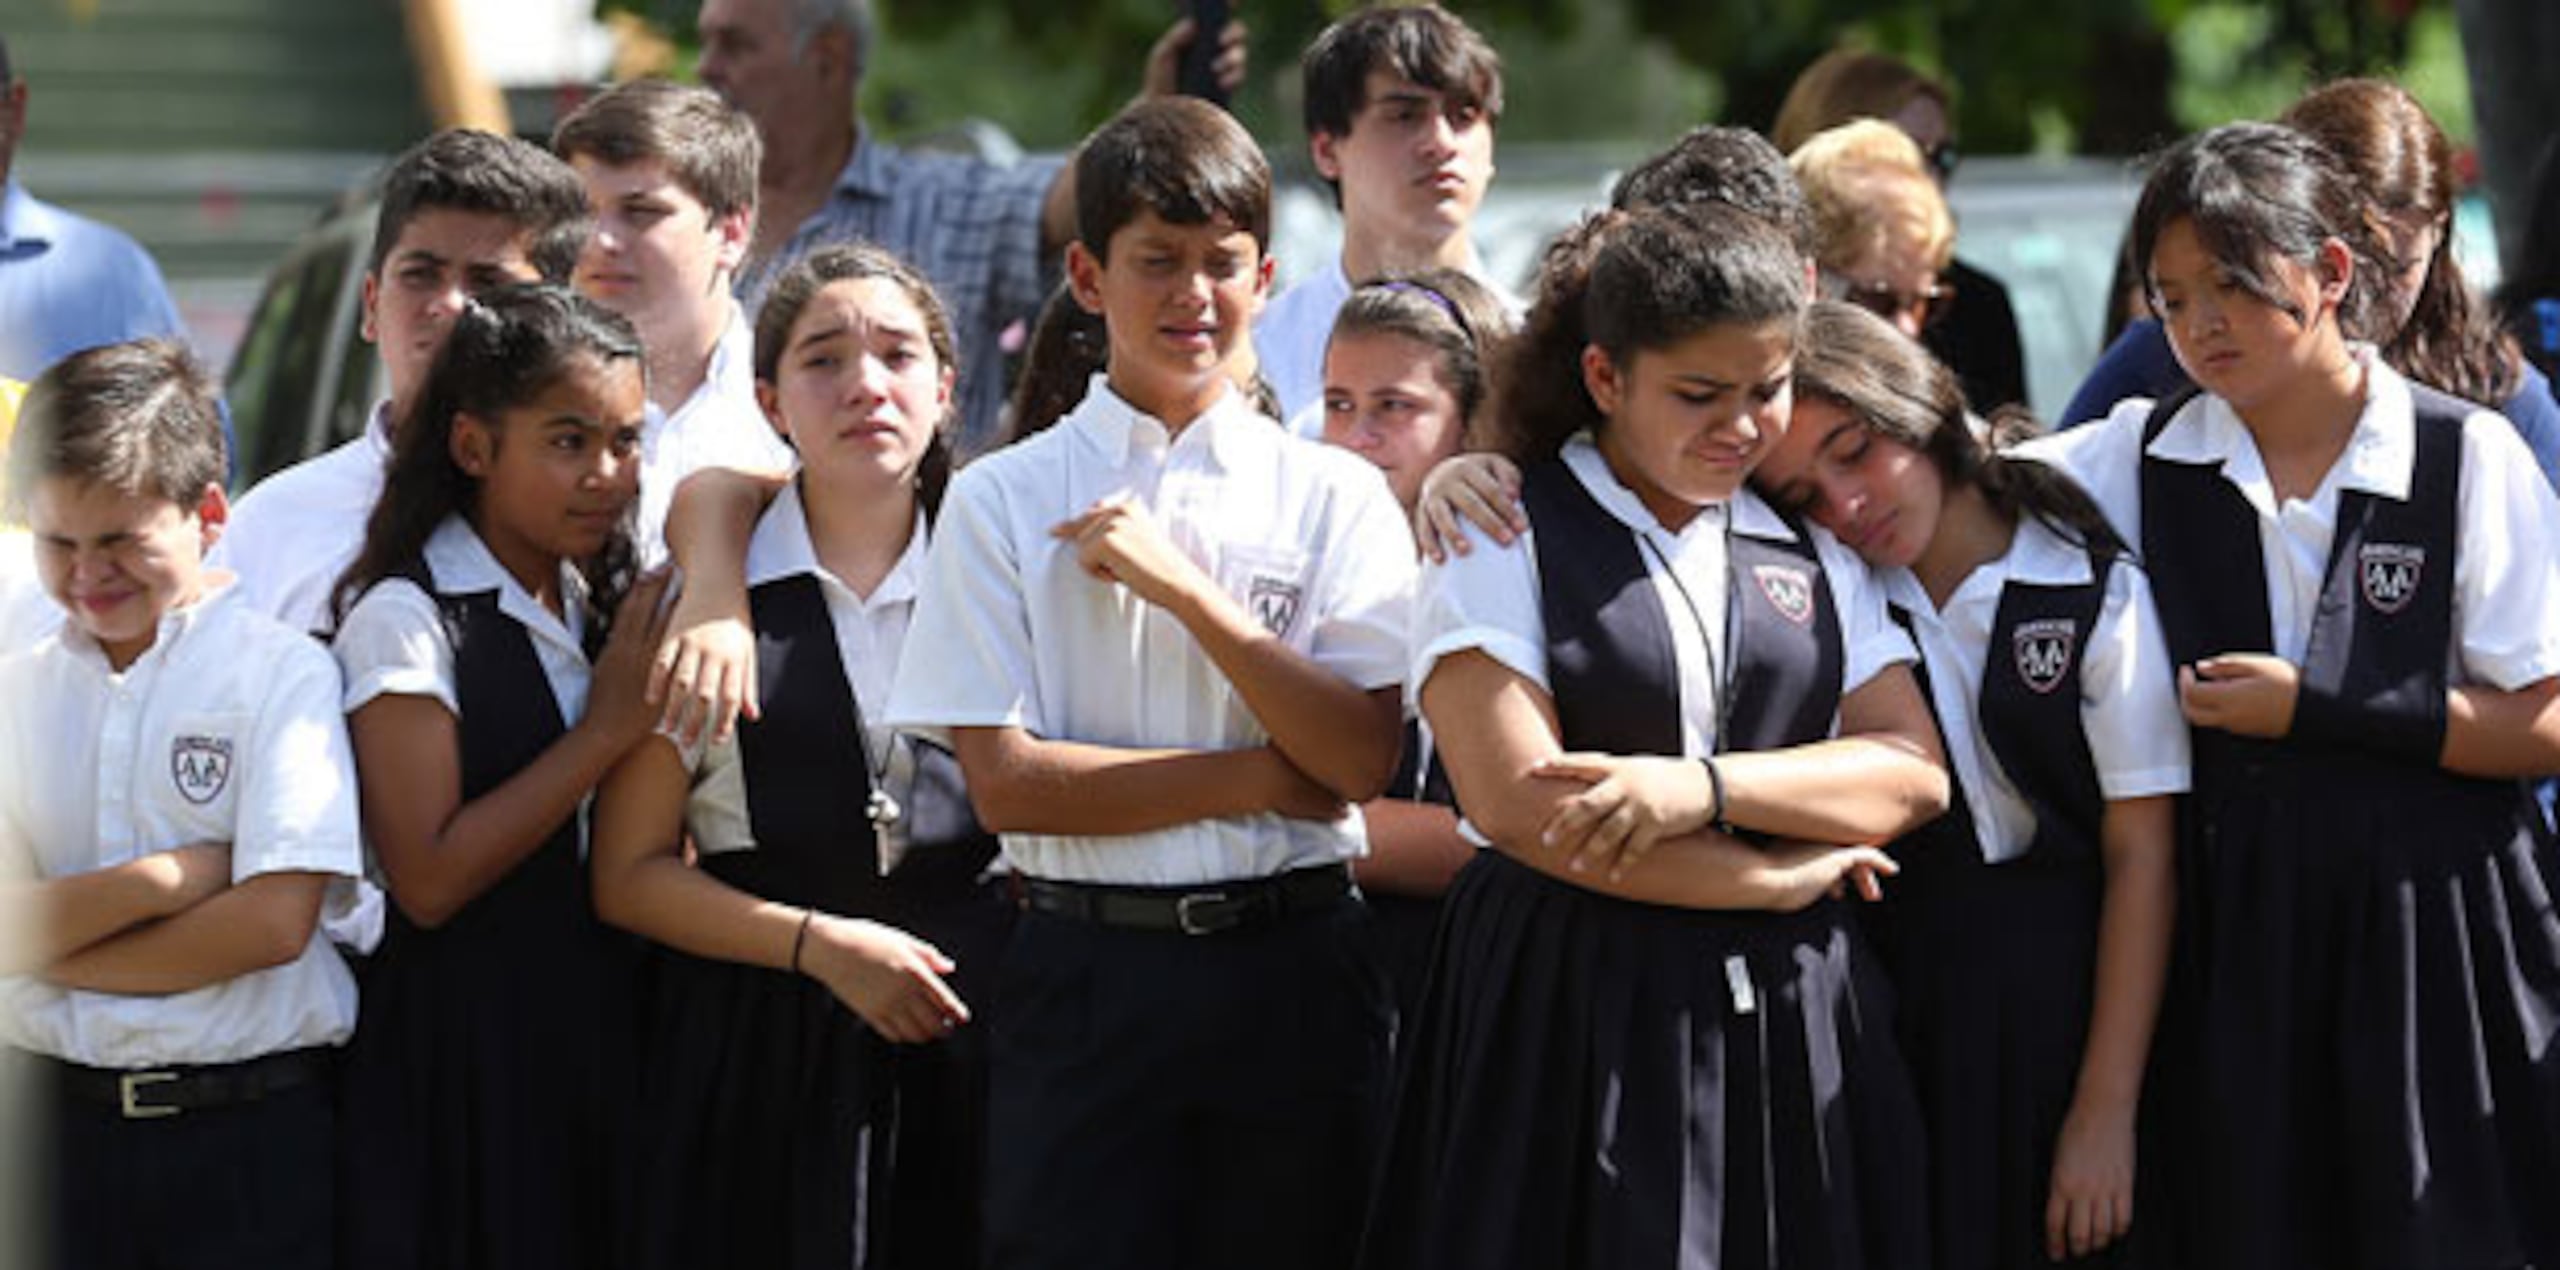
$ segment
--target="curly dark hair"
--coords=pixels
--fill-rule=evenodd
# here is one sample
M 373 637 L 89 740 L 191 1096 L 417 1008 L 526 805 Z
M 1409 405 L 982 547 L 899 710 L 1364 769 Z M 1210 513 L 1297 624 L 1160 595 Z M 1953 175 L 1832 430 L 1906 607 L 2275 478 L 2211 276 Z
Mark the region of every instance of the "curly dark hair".
M 1584 348 L 1597 347 L 1622 366 L 1639 350 L 1660 349 L 1716 324 L 1800 324 L 1807 303 L 1803 256 L 1776 225 L 1722 203 L 1691 203 L 1677 206 L 1597 212 L 1557 238 L 1545 255 L 1527 323 L 1500 358 L 1494 375 L 1498 448 L 1523 463 L 1552 457 L 1575 432 L 1602 427 L 1606 421 L 1588 393 L 1581 368 Z

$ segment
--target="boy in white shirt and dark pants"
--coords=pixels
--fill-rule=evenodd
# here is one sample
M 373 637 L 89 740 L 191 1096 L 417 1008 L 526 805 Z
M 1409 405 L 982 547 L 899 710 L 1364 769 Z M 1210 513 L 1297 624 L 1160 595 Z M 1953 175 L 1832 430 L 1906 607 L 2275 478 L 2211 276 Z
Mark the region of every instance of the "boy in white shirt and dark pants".
M 1109 365 L 1080 407 L 1047 433 L 977 461 L 952 483 L 889 710 L 891 722 L 951 741 L 980 814 L 1021 876 L 1025 913 L 995 993 L 987 1256 L 990 1267 L 1347 1266 L 1359 1225 L 1375 1108 L 1386 1080 L 1387 998 L 1345 864 L 1364 844 L 1346 807 L 1379 793 L 1396 764 L 1409 553 L 1359 549 L 1399 537 L 1398 508 L 1378 472 L 1353 456 L 1296 440 L 1246 406 L 1223 370 L 1268 289 L 1269 173 L 1251 139 L 1222 111 L 1183 98 L 1138 104 L 1090 138 L 1077 162 L 1079 239 L 1067 257 L 1074 294 L 1109 327 Z
M 8 455 L 12 492 L 28 515 L 42 584 L 67 614 L 57 630 L 0 663 L 0 898 L 20 939 L 0 970 L 0 1037 L 35 1060 L 34 1096 L 53 1121 L 43 1160 L 53 1226 L 46 1264 L 74 1267 L 328 1267 L 333 1215 L 330 1062 L 356 1021 L 356 983 L 318 926 L 324 909 L 347 902 L 361 868 L 355 785 L 331 657 L 305 636 L 252 610 L 226 576 L 206 573 L 201 554 L 225 521 L 223 439 L 209 384 L 177 344 L 147 340 L 74 354 L 38 380 Z

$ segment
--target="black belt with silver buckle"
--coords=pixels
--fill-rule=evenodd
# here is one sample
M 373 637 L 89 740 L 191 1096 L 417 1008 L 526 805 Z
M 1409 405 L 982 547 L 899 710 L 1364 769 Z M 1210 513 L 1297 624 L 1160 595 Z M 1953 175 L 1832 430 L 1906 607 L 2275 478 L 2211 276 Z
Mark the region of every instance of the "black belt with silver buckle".
M 328 1070 L 332 1051 L 315 1047 L 276 1053 L 228 1064 L 175 1066 L 155 1069 L 119 1070 L 90 1067 L 59 1060 L 53 1062 L 60 1089 L 77 1100 L 111 1108 L 128 1120 L 167 1118 L 188 1112 L 246 1103 L 320 1080 Z
M 1333 864 L 1295 870 L 1278 876 L 1184 887 L 1143 887 L 1064 882 L 1024 877 L 1019 881 L 1021 905 L 1029 911 L 1078 919 L 1113 928 L 1201 936 L 1248 929 L 1334 908 L 1352 898 L 1354 889 L 1347 865 Z

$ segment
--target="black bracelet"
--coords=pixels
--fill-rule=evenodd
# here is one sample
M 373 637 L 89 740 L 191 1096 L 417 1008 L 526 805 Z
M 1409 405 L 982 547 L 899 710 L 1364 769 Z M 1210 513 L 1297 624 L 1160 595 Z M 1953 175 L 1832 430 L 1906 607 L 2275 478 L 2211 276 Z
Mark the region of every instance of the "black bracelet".
M 814 909 L 804 908 L 802 921 L 798 925 L 790 956 L 789 969 L 795 975 L 802 973 L 802 953 L 810 926 L 815 917 Z
M 1725 825 L 1726 795 L 1724 781 L 1713 755 L 1704 755 L 1700 759 L 1710 786 L 1712 806 L 1707 819 L 1709 824 L 1720 829 Z

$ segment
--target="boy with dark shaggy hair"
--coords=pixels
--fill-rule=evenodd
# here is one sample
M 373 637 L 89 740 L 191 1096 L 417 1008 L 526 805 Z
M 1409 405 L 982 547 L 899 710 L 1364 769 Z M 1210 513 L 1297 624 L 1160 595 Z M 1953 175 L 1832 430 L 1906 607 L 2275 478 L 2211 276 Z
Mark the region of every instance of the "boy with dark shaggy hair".
M 1107 368 L 1081 404 L 1049 430 L 971 464 L 951 484 L 889 711 L 890 720 L 954 748 L 982 821 L 1000 833 L 1027 910 L 998 981 L 991 1095 L 988 1264 L 997 1267 L 1346 1266 L 1360 1223 L 1374 1108 L 1386 1078 L 1387 1000 L 1346 862 L 1365 848 L 1353 805 L 1382 791 L 1398 756 L 1405 606 L 1412 570 L 1398 511 L 1378 471 L 1355 456 L 1293 438 L 1247 406 L 1227 370 L 1268 285 L 1269 171 L 1252 139 L 1223 111 L 1185 98 L 1137 104 L 1089 138 L 1077 161 L 1078 240 L 1067 249 L 1073 295 L 1107 327 Z

